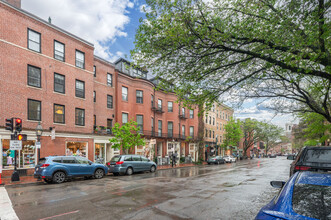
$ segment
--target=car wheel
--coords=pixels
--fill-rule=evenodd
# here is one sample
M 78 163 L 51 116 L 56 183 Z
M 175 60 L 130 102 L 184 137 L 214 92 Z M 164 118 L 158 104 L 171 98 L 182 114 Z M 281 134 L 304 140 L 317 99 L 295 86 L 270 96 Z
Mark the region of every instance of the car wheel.
M 114 176 L 119 176 L 119 173 L 113 173 Z
M 151 166 L 150 172 L 155 172 L 156 171 L 156 167 L 154 166 L 155 165 Z
M 96 179 L 100 179 L 103 178 L 104 174 L 104 171 L 101 169 L 97 169 L 94 174 L 94 176 Z
M 132 175 L 133 173 L 133 169 L 130 167 L 128 167 L 126 171 L 127 176 L 128 175 Z
M 66 178 L 66 174 L 64 172 L 60 171 L 59 171 L 55 173 L 54 172 L 53 178 L 53 182 L 57 183 L 60 184 L 58 183 L 62 183 L 64 182 Z

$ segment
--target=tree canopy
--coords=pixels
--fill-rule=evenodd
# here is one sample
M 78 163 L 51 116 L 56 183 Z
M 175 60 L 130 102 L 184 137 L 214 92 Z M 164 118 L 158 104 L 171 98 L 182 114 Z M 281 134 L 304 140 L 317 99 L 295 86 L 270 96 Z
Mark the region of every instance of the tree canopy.
M 241 122 L 241 128 L 243 132 L 244 141 L 243 144 L 243 153 L 245 157 L 247 154 L 247 150 L 256 143 L 261 140 L 263 132 L 262 131 L 262 122 L 260 122 L 254 119 L 247 118 Z
M 109 140 L 112 144 L 113 142 L 112 148 L 117 149 L 122 149 L 126 154 L 131 149 L 132 149 L 136 146 L 138 146 L 145 145 L 145 141 L 141 136 L 139 132 L 141 128 L 137 127 L 137 122 L 130 120 L 129 122 L 121 126 L 120 125 L 119 123 L 115 123 L 114 128 L 113 126 L 112 130 L 114 137 Z
M 175 83 L 175 91 L 182 101 L 186 103 L 199 103 L 219 101 L 219 97 L 224 94 L 236 103 L 241 103 L 248 98 L 258 98 L 271 101 L 265 103 L 266 107 L 285 113 L 302 112 L 314 112 L 323 116 L 327 121 L 331 122 L 330 92 L 331 80 L 331 58 L 330 54 L 331 42 L 330 38 L 331 26 L 331 0 L 290 0 L 286 1 L 276 0 L 212 0 L 208 1 L 200 0 L 146 0 L 146 19 L 142 19 L 136 34 L 135 48 L 132 52 L 132 56 L 139 66 L 145 67 L 153 71 L 158 77 L 167 79 L 163 86 L 170 82 Z
M 260 135 L 260 140 L 264 141 L 265 143 L 265 153 L 267 154 L 270 148 L 274 147 L 274 146 L 280 142 L 281 142 L 281 138 L 283 131 L 284 130 L 276 125 L 265 122 L 261 122 L 260 125 L 261 132 Z
M 242 136 L 242 131 L 240 126 L 241 124 L 239 120 L 235 121 L 232 117 L 225 126 L 225 130 L 226 132 L 224 136 L 224 140 L 222 146 L 222 147 L 233 146 L 238 146 L 240 140 Z

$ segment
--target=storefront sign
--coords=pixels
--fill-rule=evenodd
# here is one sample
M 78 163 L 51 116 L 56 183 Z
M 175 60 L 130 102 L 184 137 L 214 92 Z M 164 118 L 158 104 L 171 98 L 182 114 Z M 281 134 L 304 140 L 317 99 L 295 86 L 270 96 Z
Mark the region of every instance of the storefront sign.
M 41 143 L 40 142 L 36 142 L 35 145 L 36 148 L 39 149 L 41 148 Z
M 16 140 L 10 140 L 10 150 L 22 150 L 22 141 Z
M 156 139 L 151 139 L 150 142 L 150 144 L 156 144 Z

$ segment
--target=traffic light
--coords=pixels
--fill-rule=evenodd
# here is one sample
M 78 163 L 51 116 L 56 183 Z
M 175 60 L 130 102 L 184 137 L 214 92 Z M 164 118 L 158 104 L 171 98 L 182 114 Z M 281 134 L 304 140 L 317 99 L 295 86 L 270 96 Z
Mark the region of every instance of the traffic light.
M 17 136 L 17 140 L 24 141 L 28 140 L 27 139 L 27 135 L 25 134 L 20 134 Z
M 22 119 L 18 118 L 16 118 L 15 121 L 15 129 L 19 134 L 22 130 Z
M 4 120 L 6 121 L 6 123 L 5 126 L 6 124 L 5 130 L 9 130 L 9 131 L 13 132 L 13 118 L 8 119 Z

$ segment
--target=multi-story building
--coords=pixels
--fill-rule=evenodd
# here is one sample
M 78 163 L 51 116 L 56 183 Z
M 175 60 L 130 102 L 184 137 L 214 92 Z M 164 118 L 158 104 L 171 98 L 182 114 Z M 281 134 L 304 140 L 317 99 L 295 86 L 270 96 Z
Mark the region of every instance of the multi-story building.
M 14 151 L 10 150 L 11 133 L 5 129 L 5 119 L 14 117 L 23 119 L 23 134 L 27 134 L 27 140 L 23 142 L 22 150 L 18 151 L 17 167 L 30 173 L 38 160 L 38 155 L 36 147 L 36 127 L 40 124 L 43 128 L 41 139 L 40 157 L 51 155 L 79 155 L 84 156 L 91 160 L 103 163 L 111 159 L 113 155 L 121 153 L 119 149 L 112 149 L 109 139 L 112 135 L 112 127 L 115 122 L 121 123 L 131 119 L 136 120 L 147 141 L 145 146 L 137 146 L 134 152 L 140 154 L 144 154 L 152 159 L 155 156 L 166 162 L 168 154 L 177 151 L 179 156 L 197 158 L 197 148 L 195 142 L 198 130 L 198 109 L 183 108 L 176 102 L 177 98 L 174 93 L 159 90 L 155 90 L 155 81 L 147 80 L 147 72 L 142 70 L 129 68 L 122 59 L 115 64 L 94 55 L 94 45 L 20 8 L 20 0 L 0 0 L 0 99 L 3 103 L 0 107 L 0 145 L 3 162 L 3 170 L 12 170 L 14 162 Z
M 213 103 L 210 110 L 205 112 L 204 121 L 204 132 L 205 154 L 204 156 L 205 158 L 211 155 L 228 155 L 232 152 L 230 148 L 224 149 L 219 148 L 223 142 L 225 133 L 225 126 L 229 120 L 233 117 L 233 113 L 234 113 L 233 109 L 223 104 Z
M 127 123 L 130 119 L 137 121 L 142 133 L 146 139 L 146 146 L 137 146 L 135 150 L 136 154 L 143 154 L 151 159 L 157 157 L 164 161 L 173 153 L 177 152 L 180 157 L 191 157 L 193 161 L 198 157 L 196 140 L 198 132 L 198 109 L 190 109 L 182 107 L 177 101 L 177 96 L 173 93 L 168 91 L 156 90 L 157 82 L 155 79 L 147 80 L 147 72 L 137 69 L 131 67 L 129 62 L 123 59 L 119 59 L 115 64 L 118 71 L 118 76 L 116 88 L 117 90 L 116 96 L 118 97 L 116 112 L 117 120 L 120 124 Z

